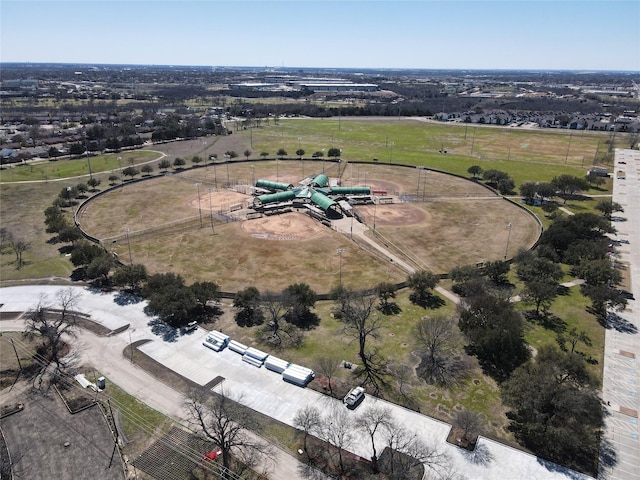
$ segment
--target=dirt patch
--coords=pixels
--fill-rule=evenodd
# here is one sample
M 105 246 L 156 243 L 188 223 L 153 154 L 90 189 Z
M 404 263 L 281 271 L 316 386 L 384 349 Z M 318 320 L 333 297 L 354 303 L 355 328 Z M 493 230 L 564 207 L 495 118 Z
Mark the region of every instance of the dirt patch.
M 294 212 L 255 219 L 242 222 L 242 231 L 255 238 L 271 240 L 305 240 L 319 235 L 324 232 L 324 228 L 320 223 L 304 214 Z
M 200 209 L 204 211 L 211 211 L 215 212 L 220 211 L 229 211 L 229 206 L 234 204 L 241 203 L 244 209 L 246 204 L 245 200 L 251 196 L 230 190 L 222 190 L 224 191 L 201 192 L 200 197 L 196 196 L 193 198 L 187 200 L 187 205 L 195 210 Z
M 412 225 L 429 222 L 430 216 L 426 211 L 408 203 L 403 203 L 399 204 L 379 205 L 376 206 L 369 205 L 358 207 L 358 212 L 363 214 L 367 223 L 372 222 L 375 214 L 375 221 L 376 225 L 396 226 L 405 225 Z

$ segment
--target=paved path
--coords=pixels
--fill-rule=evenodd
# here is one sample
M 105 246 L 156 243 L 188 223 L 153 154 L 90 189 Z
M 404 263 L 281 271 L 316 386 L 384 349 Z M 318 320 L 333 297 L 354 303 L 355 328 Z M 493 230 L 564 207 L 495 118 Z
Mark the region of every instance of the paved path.
M 181 422 L 186 418 L 181 393 L 170 388 L 129 362 L 123 355 L 124 348 L 132 341 L 147 339 L 153 340 L 139 349 L 180 374 L 200 384 L 205 384 L 218 375 L 225 377 L 224 381 L 216 387 L 234 395 L 244 395 L 242 402 L 258 411 L 289 424 L 298 409 L 306 405 L 315 405 L 326 413 L 336 408 L 344 408 L 339 400 L 331 399 L 319 393 L 283 382 L 280 376 L 263 368 L 256 368 L 242 361 L 241 356 L 227 349 L 216 353 L 201 345 L 206 332 L 200 329 L 188 335 L 178 337 L 175 342 L 165 342 L 151 332 L 143 303 L 119 305 L 115 294 L 97 292 L 75 287 L 80 293 L 80 310 L 91 315 L 93 320 L 112 329 L 129 324 L 129 329 L 109 337 L 99 337 L 84 331 L 80 334 L 81 347 L 85 360 L 93 364 L 113 382 L 151 406 Z M 413 431 L 434 447 L 448 455 L 450 468 L 470 479 L 580 480 L 588 477 L 491 440 L 481 437 L 475 453 L 469 453 L 445 442 L 450 425 L 434 419 L 372 397 L 368 395 L 358 409 L 353 412 L 354 416 L 377 404 L 388 406 L 399 423 Z M 30 286 L 26 287 L 9 287 L 0 289 L 0 312 L 19 311 L 33 306 L 43 292 L 52 299 L 59 286 Z M 299 479 L 297 459 L 281 450 L 277 450 L 271 476 L 275 479 Z M 364 457 L 371 456 L 369 444 L 363 436 L 348 449 Z M 20 328 L 20 321 L 1 321 L 0 328 L 6 330 Z
M 627 308 L 624 312 L 611 312 L 605 336 L 605 351 L 603 373 L 603 399 L 608 407 L 603 448 L 613 447 L 616 457 L 616 464 L 611 468 L 602 468 L 598 478 L 610 480 L 640 480 L 640 454 L 638 416 L 640 409 L 640 367 L 637 362 L 640 357 L 640 340 L 639 336 L 640 320 L 640 246 L 640 152 L 636 150 L 626 150 L 616 149 L 615 154 L 615 171 L 624 170 L 626 174 L 625 180 L 614 177 L 613 201 L 623 206 L 624 212 L 612 222 L 618 232 L 614 239 L 620 242 L 616 249 L 617 260 L 626 265 L 629 270 L 631 281 L 631 290 L 636 300 L 629 301 Z

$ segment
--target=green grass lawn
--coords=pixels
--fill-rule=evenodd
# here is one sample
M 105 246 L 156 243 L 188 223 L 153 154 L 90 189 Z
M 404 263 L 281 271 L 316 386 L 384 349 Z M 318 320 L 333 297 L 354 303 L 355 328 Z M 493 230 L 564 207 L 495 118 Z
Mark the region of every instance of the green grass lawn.
M 158 152 L 139 150 L 135 150 L 117 153 L 112 153 L 86 158 L 34 161 L 27 164 L 17 164 L 8 166 L 0 170 L 0 182 L 37 181 L 50 181 L 78 176 L 89 175 L 89 163 L 93 174 L 110 171 L 154 160 L 160 156 Z M 119 171 L 114 174 L 119 175 Z

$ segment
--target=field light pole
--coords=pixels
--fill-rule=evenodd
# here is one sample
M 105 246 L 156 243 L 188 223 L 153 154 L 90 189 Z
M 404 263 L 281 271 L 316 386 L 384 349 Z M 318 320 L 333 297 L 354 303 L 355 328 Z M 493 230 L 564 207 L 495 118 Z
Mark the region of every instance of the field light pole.
M 119 156 L 117 158 L 119 165 L 120 174 L 121 180 L 121 186 L 123 189 L 124 182 L 123 178 L 121 162 L 122 158 L 123 157 Z
M 126 228 L 125 231 L 127 241 L 130 264 L 131 266 L 132 264 L 132 255 L 131 251 L 129 234 L 130 230 L 129 228 Z
M 230 184 L 229 166 L 230 160 L 231 159 L 230 155 L 224 155 L 224 157 L 226 161 L 227 179 L 227 186 L 231 185 Z
M 374 208 L 373 225 L 373 229 L 375 233 L 376 227 L 376 219 L 377 203 L 375 197 L 374 199 Z
M 203 226 L 203 221 L 201 207 L 200 191 L 199 188 L 201 184 L 202 183 L 196 183 L 195 186 L 197 187 L 198 203 L 199 214 L 200 224 L 200 228 L 204 227 Z
M 507 260 L 509 245 L 511 231 L 512 227 L 512 223 L 510 221 L 507 225 L 508 229 L 508 234 L 505 251 L 504 260 L 505 261 Z
M 213 217 L 213 213 L 211 199 L 212 190 L 211 189 L 207 189 L 207 190 L 209 194 L 209 201 L 210 215 L 210 219 L 212 231 L 212 234 L 216 235 L 215 234 Z
M 340 248 L 336 250 L 340 258 L 339 269 L 339 286 L 342 286 L 342 254 L 344 253 L 344 249 Z

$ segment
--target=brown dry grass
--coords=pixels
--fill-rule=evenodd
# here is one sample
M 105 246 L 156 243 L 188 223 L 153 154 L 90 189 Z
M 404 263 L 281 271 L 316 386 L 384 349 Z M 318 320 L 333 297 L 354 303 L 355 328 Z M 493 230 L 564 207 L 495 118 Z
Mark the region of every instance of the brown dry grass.
M 319 292 L 327 292 L 339 282 L 339 257 L 335 251 L 343 247 L 343 282 L 354 287 L 377 284 L 382 281 L 400 282 L 406 274 L 382 260 L 371 256 L 348 238 L 300 214 L 294 213 L 256 220 L 224 224 L 215 219 L 214 233 L 210 227 L 210 212 L 226 212 L 232 203 L 245 203 L 249 196 L 222 188 L 222 183 L 227 181 L 227 165 L 218 164 L 215 169 L 211 166 L 125 186 L 94 200 L 82 214 L 80 221 L 87 232 L 100 238 L 118 238 L 117 243 L 106 242 L 122 259 L 129 257 L 124 229 L 128 229 L 133 261 L 145 264 L 151 273 L 171 271 L 180 273 L 191 281 L 210 280 L 218 282 L 225 291 L 234 291 L 254 284 L 260 289 L 281 289 L 294 282 L 304 281 Z M 357 207 L 368 225 L 372 227 L 374 211 L 376 215 L 376 231 L 384 237 L 384 242 L 418 258 L 420 264 L 437 272 L 445 272 L 458 265 L 504 258 L 508 233 L 507 223 L 512 222 L 509 256 L 522 247 L 529 247 L 535 240 L 538 231 L 535 221 L 521 209 L 495 196 L 483 186 L 459 178 L 434 172 L 423 174 L 418 191 L 416 169 L 373 165 L 361 166 L 350 164 L 343 175 L 343 185 L 364 183 L 378 189 L 401 195 L 425 195 L 426 202 Z M 302 161 L 271 161 L 250 163 L 232 162 L 228 167 L 230 181 L 246 185 L 259 177 L 296 183 L 302 173 Z M 156 232 L 141 237 L 140 232 L 191 217 L 192 222 L 176 233 Z M 306 162 L 305 176 L 321 172 L 322 162 Z M 336 175 L 338 166 L 326 164 L 325 169 Z M 199 223 L 199 208 L 203 216 L 202 229 Z

